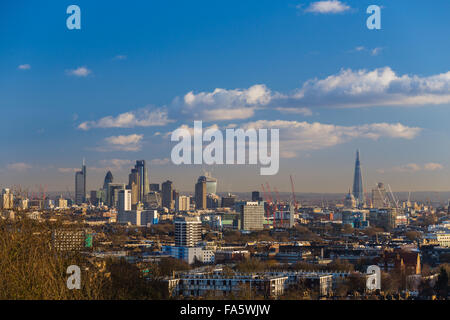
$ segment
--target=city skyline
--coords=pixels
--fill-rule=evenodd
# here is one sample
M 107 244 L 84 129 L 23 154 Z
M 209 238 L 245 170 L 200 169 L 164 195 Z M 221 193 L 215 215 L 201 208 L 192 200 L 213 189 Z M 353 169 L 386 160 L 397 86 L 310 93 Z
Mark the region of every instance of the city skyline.
M 231 1 L 226 7 L 203 1 L 190 5 L 140 4 L 140 10 L 109 4 L 107 11 L 101 3 L 79 2 L 83 15 L 82 30 L 70 31 L 65 26 L 65 4 L 2 4 L 0 59 L 0 106 L 9 113 L 0 120 L 0 130 L 7 147 L 0 150 L 0 187 L 19 185 L 30 188 L 43 183 L 51 191 L 73 190 L 73 177 L 82 158 L 87 158 L 87 191 L 99 189 L 107 171 L 111 171 L 116 181 L 128 184 L 128 174 L 136 159 L 146 159 L 150 183 L 171 180 L 178 191 L 193 191 L 195 182 L 202 170 L 210 171 L 219 181 L 218 192 L 240 192 L 256 190 L 267 181 L 281 192 L 290 192 L 289 175 L 293 175 L 297 192 L 344 193 L 352 186 L 353 156 L 356 149 L 361 149 L 363 168 L 363 189 L 367 192 L 381 181 L 398 191 L 450 191 L 450 135 L 446 121 L 450 104 L 450 76 L 446 54 L 450 46 L 445 40 L 449 24 L 446 14 L 450 8 L 448 1 L 436 0 L 431 11 L 417 3 L 402 1 L 382 3 L 382 30 L 372 31 L 366 28 L 366 9 L 370 2 L 348 0 L 340 13 L 316 11 L 312 1 L 246 2 Z M 204 165 L 174 166 L 170 161 L 170 132 L 181 127 L 192 128 L 194 120 L 203 120 L 205 127 L 280 128 L 280 171 L 275 177 L 260 177 L 257 165 L 209 166 Z

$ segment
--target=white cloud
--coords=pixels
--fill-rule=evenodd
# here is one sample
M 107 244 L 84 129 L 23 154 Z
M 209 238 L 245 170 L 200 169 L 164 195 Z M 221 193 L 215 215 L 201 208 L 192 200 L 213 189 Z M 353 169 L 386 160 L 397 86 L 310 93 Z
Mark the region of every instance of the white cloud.
M 250 118 L 254 115 L 254 111 L 259 107 L 268 105 L 274 97 L 271 91 L 264 85 L 257 84 L 245 89 L 233 89 L 229 90 L 218 88 L 211 92 L 200 92 L 196 94 L 192 91 L 187 93 L 184 97 L 182 103 L 177 97 L 174 101 L 175 105 L 180 105 L 183 113 L 195 119 L 200 119 L 206 121 L 241 119 L 246 119 Z
M 376 123 L 354 126 L 341 126 L 330 124 L 325 124 L 316 122 L 312 123 L 293 121 L 275 120 L 273 121 L 263 120 L 248 123 L 243 126 L 246 129 L 250 128 L 259 129 L 265 128 L 269 129 L 272 128 L 280 130 L 280 155 L 285 158 L 292 158 L 298 156 L 300 152 L 307 150 L 316 150 L 335 146 L 359 138 L 364 138 L 374 140 L 382 138 L 391 138 L 412 139 L 420 133 L 421 128 L 408 127 L 401 124 Z
M 86 67 L 82 66 L 75 69 L 67 70 L 67 74 L 79 77 L 86 77 L 93 72 Z
M 127 58 L 127 56 L 125 55 L 116 55 L 114 58 L 114 60 L 126 60 Z
M 7 165 L 7 169 L 10 170 L 21 172 L 27 171 L 27 170 L 32 168 L 33 167 L 29 164 L 22 162 L 18 162 L 16 163 L 12 163 Z
M 422 165 L 415 163 L 409 163 L 407 164 L 401 165 L 388 169 L 382 169 L 376 170 L 380 173 L 394 172 L 405 173 L 413 173 L 421 171 L 434 171 L 441 170 L 444 168 L 442 164 L 436 163 L 426 163 Z
M 381 51 L 384 49 L 380 47 L 377 47 L 371 50 L 371 54 L 372 56 L 376 56 L 381 53 Z
M 351 7 L 344 3 L 338 0 L 328 0 L 326 1 L 319 1 L 313 2 L 303 11 L 308 12 L 322 14 L 333 14 L 342 13 L 347 11 L 351 9 Z M 297 8 L 301 8 L 301 6 L 297 6 Z
M 31 69 L 31 66 L 28 64 L 21 64 L 23 65 L 19 65 L 18 68 L 20 70 L 27 70 Z
M 324 79 L 313 79 L 306 82 L 291 98 L 300 105 L 315 106 L 356 107 L 381 106 L 405 106 L 450 103 L 450 71 L 446 73 L 425 77 L 404 75 L 399 76 L 389 67 L 376 69 L 371 71 L 363 70 L 354 71 L 350 69 L 343 69 L 338 74 L 332 75 Z
M 443 169 L 444 168 L 443 165 L 442 165 L 438 163 L 426 163 L 424 166 L 424 170 L 430 171 L 434 171 Z
M 123 113 L 115 117 L 111 116 L 104 117 L 96 121 L 87 121 L 80 124 L 77 128 L 84 130 L 88 130 L 92 128 L 127 128 L 140 127 L 163 126 L 171 122 L 168 118 L 168 112 L 164 109 L 156 109 L 152 110 L 148 107 L 140 109 Z
M 101 151 L 137 151 L 141 150 L 141 142 L 144 135 L 132 134 L 130 135 L 123 135 L 107 137 L 104 141 L 106 142 L 107 146 L 105 147 L 101 147 L 96 150 Z

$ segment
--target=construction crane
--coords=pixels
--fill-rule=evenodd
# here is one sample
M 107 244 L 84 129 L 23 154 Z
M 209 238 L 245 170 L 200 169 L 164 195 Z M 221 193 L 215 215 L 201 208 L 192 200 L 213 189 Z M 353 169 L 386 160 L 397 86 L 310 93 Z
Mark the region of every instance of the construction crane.
M 393 201 L 395 205 L 395 209 L 396 207 L 398 210 L 399 206 L 397 199 L 395 197 L 389 184 L 388 183 L 388 188 L 391 195 Z

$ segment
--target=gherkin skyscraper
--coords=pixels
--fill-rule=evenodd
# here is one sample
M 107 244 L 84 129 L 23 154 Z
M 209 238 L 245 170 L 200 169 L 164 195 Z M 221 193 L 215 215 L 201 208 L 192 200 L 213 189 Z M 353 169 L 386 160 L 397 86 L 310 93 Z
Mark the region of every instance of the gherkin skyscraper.
M 353 189 L 353 193 L 352 191 L 354 198 L 355 198 L 357 207 L 363 207 L 364 205 L 364 194 L 363 190 L 362 177 L 360 163 L 360 157 L 359 150 L 357 150 L 356 155 L 355 169 L 354 176 Z

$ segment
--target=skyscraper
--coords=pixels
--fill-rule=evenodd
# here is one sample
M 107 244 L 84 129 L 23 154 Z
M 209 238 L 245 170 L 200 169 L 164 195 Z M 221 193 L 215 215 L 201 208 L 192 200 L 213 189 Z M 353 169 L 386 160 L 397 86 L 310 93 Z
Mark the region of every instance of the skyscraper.
M 77 171 L 75 175 L 75 204 L 80 205 L 86 201 L 86 168 L 85 161 L 83 158 L 83 162 L 81 171 Z
M 141 182 L 140 176 L 138 172 L 138 169 L 135 168 L 134 167 L 129 175 L 129 182 L 128 187 L 131 191 L 131 202 L 133 205 L 137 204 L 140 200 L 141 190 L 140 186 L 141 188 L 140 180 Z
M 357 150 L 356 155 L 355 169 L 354 176 L 353 189 L 353 193 L 352 191 L 354 198 L 355 198 L 357 207 L 363 207 L 364 205 L 364 195 L 363 188 L 361 171 L 360 162 L 360 157 L 359 150 Z
M 111 172 L 112 171 L 108 171 L 105 177 L 103 187 L 103 195 L 102 202 L 107 203 L 109 198 L 108 193 L 108 185 L 111 183 L 113 183 L 113 176 Z
M 139 201 L 144 203 L 145 199 L 145 195 L 149 193 L 149 182 L 148 173 L 145 160 L 137 160 L 136 162 L 135 169 L 136 169 L 140 179 L 139 184 Z
M 195 199 L 196 209 L 201 210 L 206 209 L 207 207 L 206 199 L 207 193 L 206 184 L 207 182 L 206 177 L 202 176 L 200 177 L 199 177 L 197 182 L 195 186 Z
M 175 227 L 175 246 L 192 247 L 196 246 L 201 240 L 201 228 L 202 224 L 198 217 L 181 217 L 183 218 L 178 218 L 174 221 Z
M 163 183 L 162 184 L 162 206 L 167 208 L 171 210 L 172 209 L 174 208 L 173 201 L 173 188 L 172 181 L 169 181 L 169 180 Z

